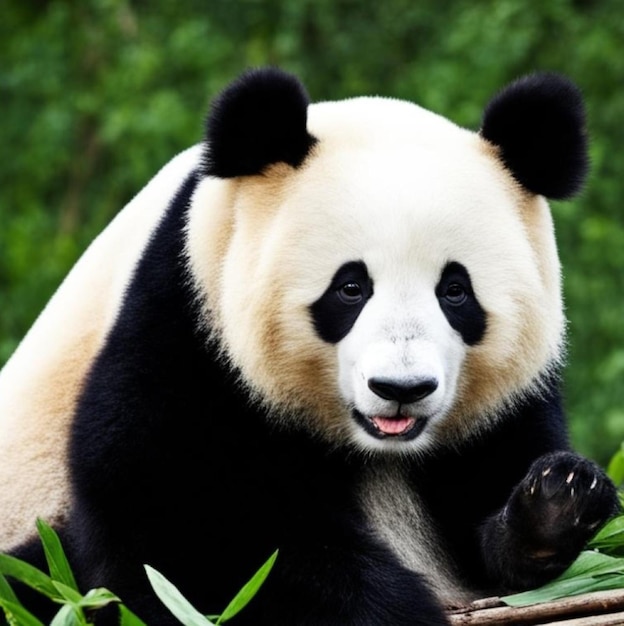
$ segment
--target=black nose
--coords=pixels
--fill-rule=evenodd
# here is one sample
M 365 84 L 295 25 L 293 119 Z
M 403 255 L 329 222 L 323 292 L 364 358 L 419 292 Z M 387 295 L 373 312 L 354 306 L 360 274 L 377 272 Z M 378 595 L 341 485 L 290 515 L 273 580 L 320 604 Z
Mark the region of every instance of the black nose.
M 437 388 L 439 382 L 434 378 L 427 378 L 409 382 L 401 382 L 383 378 L 373 378 L 368 380 L 368 387 L 377 395 L 382 398 L 395 401 L 401 404 L 408 404 L 422 399 L 434 392 Z

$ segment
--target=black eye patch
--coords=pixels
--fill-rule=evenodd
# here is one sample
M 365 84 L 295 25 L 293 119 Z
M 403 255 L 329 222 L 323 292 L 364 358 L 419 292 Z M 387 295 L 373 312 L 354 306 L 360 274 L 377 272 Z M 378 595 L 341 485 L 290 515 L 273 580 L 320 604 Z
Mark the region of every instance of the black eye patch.
M 452 328 L 459 332 L 466 344 L 473 345 L 479 342 L 484 336 L 487 324 L 487 316 L 484 310 L 480 305 L 474 293 L 468 271 L 463 265 L 457 262 L 449 262 L 444 268 L 436 288 L 435 292 L 442 310 Z
M 348 334 L 364 306 L 373 293 L 373 286 L 365 264 L 361 261 L 347 262 L 339 268 L 332 279 L 331 283 L 321 297 L 310 306 L 311 313 L 316 331 L 323 340 L 329 343 L 337 343 Z

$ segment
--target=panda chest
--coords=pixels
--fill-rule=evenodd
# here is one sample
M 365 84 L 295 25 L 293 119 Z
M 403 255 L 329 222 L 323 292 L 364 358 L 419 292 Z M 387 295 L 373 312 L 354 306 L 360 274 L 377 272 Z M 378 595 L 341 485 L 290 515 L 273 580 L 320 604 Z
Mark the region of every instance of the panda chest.
M 471 600 L 473 595 L 462 586 L 453 566 L 452 560 L 445 547 L 443 540 L 436 531 L 435 524 L 418 494 L 410 487 L 401 472 L 395 468 L 384 467 L 372 469 L 367 472 L 360 486 L 359 500 L 368 522 L 379 541 L 391 550 L 405 567 L 423 575 L 438 597 L 444 604 L 453 605 Z

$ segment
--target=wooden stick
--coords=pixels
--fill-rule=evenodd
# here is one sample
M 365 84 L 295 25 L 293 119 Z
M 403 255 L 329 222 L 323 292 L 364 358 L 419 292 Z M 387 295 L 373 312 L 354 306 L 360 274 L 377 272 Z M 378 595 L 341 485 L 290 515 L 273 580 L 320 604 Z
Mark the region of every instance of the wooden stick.
M 624 608 L 624 589 L 596 592 L 563 598 L 559 600 L 520 607 L 504 606 L 500 598 L 489 598 L 478 600 L 470 605 L 449 611 L 448 616 L 452 626 L 489 626 L 505 624 L 541 625 L 562 624 L 566 626 L 607 626 L 624 624 L 624 612 L 613 612 Z M 581 619 L 570 619 L 553 623 L 551 619 L 564 616 Z
M 568 620 L 558 621 L 555 622 L 541 623 L 535 626 L 622 626 L 624 623 L 624 612 L 619 612 L 615 613 L 610 613 L 597 616 L 585 616 Z

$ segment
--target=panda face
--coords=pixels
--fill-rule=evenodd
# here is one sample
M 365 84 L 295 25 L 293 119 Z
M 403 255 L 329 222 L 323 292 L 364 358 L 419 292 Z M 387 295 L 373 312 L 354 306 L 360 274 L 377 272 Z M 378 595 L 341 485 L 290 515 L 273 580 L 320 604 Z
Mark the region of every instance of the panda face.
M 303 165 L 294 168 L 279 162 L 259 175 L 226 180 L 207 178 L 199 187 L 190 216 L 189 257 L 225 354 L 255 396 L 275 410 L 282 425 L 308 428 L 333 443 L 342 442 L 365 451 L 417 452 L 474 434 L 496 419 L 497 410 L 536 385 L 560 353 L 563 325 L 558 262 L 548 207 L 544 199 L 524 190 L 501 164 L 493 147 L 479 136 L 412 104 L 386 99 L 364 98 L 310 106 L 308 127 L 318 141 Z
M 311 308 L 317 331 L 324 340 L 337 343 L 341 393 L 353 410 L 354 438 L 365 446 L 383 442 L 382 447 L 390 445 L 401 447 L 424 433 L 429 421 L 434 421 L 447 413 L 455 396 L 460 368 L 466 353 L 466 347 L 482 340 L 486 327 L 486 315 L 475 296 L 467 269 L 456 261 L 447 263 L 434 286 L 429 278 L 420 284 L 413 282 L 414 289 L 401 293 L 390 277 L 377 294 L 364 262 L 349 262 L 339 269 L 325 293 Z M 427 437 L 425 432 L 419 444 Z

